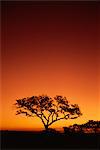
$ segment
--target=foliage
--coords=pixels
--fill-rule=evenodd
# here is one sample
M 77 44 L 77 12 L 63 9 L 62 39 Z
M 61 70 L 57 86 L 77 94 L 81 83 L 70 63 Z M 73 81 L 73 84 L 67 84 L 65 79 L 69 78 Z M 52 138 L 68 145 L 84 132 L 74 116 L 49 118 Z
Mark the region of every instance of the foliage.
M 78 105 L 76 104 L 70 104 L 67 99 L 66 97 L 60 96 L 56 96 L 53 98 L 50 97 L 46 95 L 43 95 L 39 96 L 34 96 L 20 99 L 16 100 L 16 102 L 15 104 L 18 110 L 17 111 L 16 115 L 20 114 L 24 114 L 29 117 L 35 117 L 35 116 L 40 118 L 46 130 L 47 130 L 50 125 L 59 120 L 64 119 L 74 119 L 82 115 L 82 113 L 81 113 Z
M 77 124 L 74 124 L 68 127 L 62 127 L 64 128 L 64 132 L 74 132 L 87 133 L 100 133 L 100 121 L 89 120 L 89 121 L 84 124 L 79 124 L 81 125 Z

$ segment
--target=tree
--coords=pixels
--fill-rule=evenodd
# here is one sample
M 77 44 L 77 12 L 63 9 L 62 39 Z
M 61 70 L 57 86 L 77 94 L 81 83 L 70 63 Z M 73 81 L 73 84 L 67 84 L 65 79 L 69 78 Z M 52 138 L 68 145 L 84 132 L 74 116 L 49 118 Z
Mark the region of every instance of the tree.
M 100 121 L 89 120 L 88 122 L 84 124 L 84 125 L 87 130 L 90 129 L 90 132 L 92 129 L 92 132 L 97 133 L 99 133 L 100 131 Z
M 29 117 L 36 117 L 40 118 L 44 126 L 46 131 L 49 129 L 48 127 L 55 122 L 64 119 L 74 119 L 82 115 L 82 113 L 81 113 L 78 105 L 76 104 L 69 104 L 68 99 L 67 101 L 66 97 L 61 96 L 57 96 L 53 98 L 50 97 L 46 95 L 41 95 L 43 96 L 34 96 L 20 99 L 16 100 L 16 102 L 15 104 L 18 110 L 17 111 L 16 115 L 20 114 L 24 114 Z
M 89 120 L 89 121 L 85 123 L 80 125 L 78 124 L 74 124 L 70 126 L 69 125 L 69 129 L 71 132 L 75 132 L 86 133 L 100 133 L 100 121 Z M 63 127 L 65 132 L 68 130 L 68 127 Z

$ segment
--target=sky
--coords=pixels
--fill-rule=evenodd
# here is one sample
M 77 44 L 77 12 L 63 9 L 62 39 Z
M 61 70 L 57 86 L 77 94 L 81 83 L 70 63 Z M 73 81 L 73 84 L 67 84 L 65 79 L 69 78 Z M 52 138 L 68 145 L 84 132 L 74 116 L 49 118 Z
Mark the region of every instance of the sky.
M 2 2 L 2 47 L 1 56 L 2 72 L 1 77 L 2 81 L 1 92 L 1 118 L 0 129 L 13 130 L 34 130 L 43 128 L 41 121 L 37 118 L 28 118 L 22 115 L 16 116 L 16 110 L 13 104 L 16 102 L 16 99 L 37 95 L 46 94 L 52 97 L 56 95 L 61 95 L 66 96 L 70 103 L 74 104 L 74 102 L 78 104 L 83 114 L 80 118 L 73 120 L 60 121 L 51 126 L 55 128 L 60 128 L 75 123 L 79 124 L 84 123 L 91 119 L 96 120 L 100 120 L 100 113 L 99 109 L 100 99 L 100 85 L 99 50 L 100 46 L 99 44 L 100 34 L 99 26 L 100 22 L 98 18 L 98 14 L 97 7 L 95 2 L 68 2 L 65 4 L 51 4 L 47 2 L 43 4 L 44 3 L 24 2 Z

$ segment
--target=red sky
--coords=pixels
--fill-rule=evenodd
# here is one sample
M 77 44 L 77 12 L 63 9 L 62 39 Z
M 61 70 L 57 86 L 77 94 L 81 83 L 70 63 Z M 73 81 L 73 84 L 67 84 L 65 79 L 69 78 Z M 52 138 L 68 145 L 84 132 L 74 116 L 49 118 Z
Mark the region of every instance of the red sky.
M 99 47 L 100 47 L 98 42 L 100 38 L 99 34 L 99 23 L 97 7 L 95 2 L 68 2 L 64 5 L 58 4 L 53 4 L 46 3 L 42 4 L 31 2 L 3 2 L 2 9 L 2 54 L 1 52 L 2 60 L 2 87 L 1 110 L 1 122 L 0 129 L 27 129 L 29 130 L 37 128 L 42 128 L 42 123 L 37 119 L 28 119 L 23 116 L 16 116 L 15 114 L 16 110 L 14 109 L 13 104 L 17 98 L 21 98 L 30 96 L 35 95 L 46 94 L 50 96 L 54 96 L 58 94 L 62 95 L 67 97 L 71 103 L 76 103 L 80 106 L 83 116 L 75 120 L 61 121 L 61 123 L 55 123 L 53 127 L 61 127 L 66 126 L 73 123 L 83 123 L 91 119 L 96 120 L 100 120 L 100 115 L 99 106 L 100 102 L 99 73 Z

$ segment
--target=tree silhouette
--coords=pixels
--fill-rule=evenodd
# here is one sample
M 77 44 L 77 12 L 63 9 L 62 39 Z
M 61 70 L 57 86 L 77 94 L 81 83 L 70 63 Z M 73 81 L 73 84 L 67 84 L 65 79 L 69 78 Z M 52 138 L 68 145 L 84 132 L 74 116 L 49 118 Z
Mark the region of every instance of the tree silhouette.
M 89 121 L 83 124 L 74 124 L 68 127 L 63 127 L 65 133 L 69 132 L 78 133 L 87 133 L 85 132 L 90 133 L 100 133 L 100 121 L 89 120 Z
M 18 110 L 17 111 L 16 115 L 20 114 L 24 114 L 29 117 L 36 117 L 40 118 L 44 126 L 46 131 L 49 129 L 48 127 L 55 122 L 60 120 L 63 119 L 74 119 L 78 117 L 83 114 L 80 111 L 79 106 L 76 104 L 69 104 L 68 99 L 67 101 L 66 97 L 61 96 L 57 96 L 52 99 L 52 98 L 46 95 L 41 95 L 43 96 L 34 96 L 21 99 L 16 100 L 16 102 L 15 104 Z
M 94 133 L 99 132 L 100 132 L 100 121 L 89 120 L 87 123 L 83 124 L 83 128 L 84 126 L 88 131 L 88 129 L 92 129 L 92 130 Z

